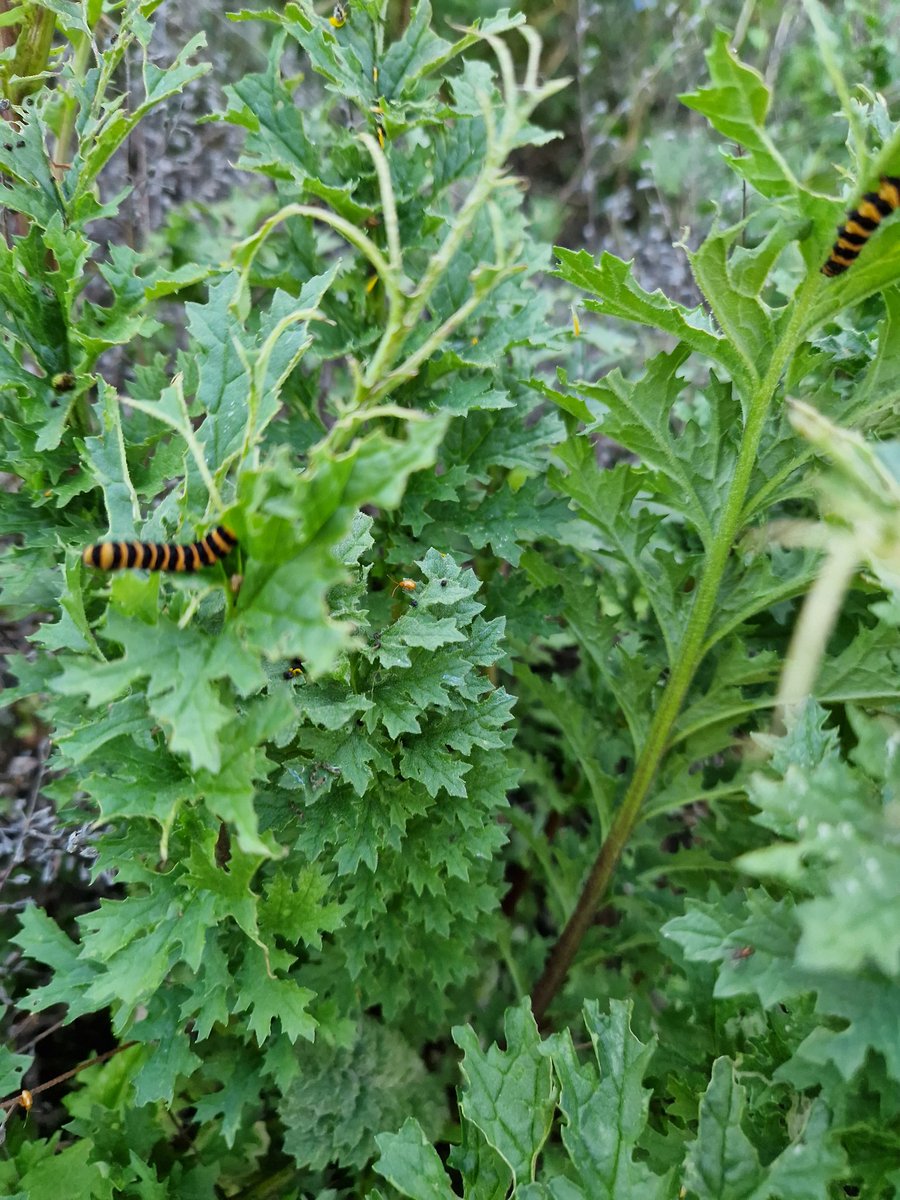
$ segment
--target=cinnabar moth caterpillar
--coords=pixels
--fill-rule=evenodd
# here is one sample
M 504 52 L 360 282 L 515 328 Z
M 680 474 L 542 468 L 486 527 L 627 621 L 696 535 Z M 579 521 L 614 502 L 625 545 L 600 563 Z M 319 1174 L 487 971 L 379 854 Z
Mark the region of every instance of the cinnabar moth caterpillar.
M 883 219 L 900 206 L 900 177 L 881 176 L 878 192 L 869 192 L 863 196 L 858 207 L 849 213 L 845 223 L 838 228 L 838 235 L 827 261 L 820 270 L 827 276 L 836 276 L 841 274 L 853 264 L 868 239 Z
M 332 16 L 328 18 L 330 24 L 335 28 L 341 28 L 345 24 L 349 17 L 349 6 L 339 3 L 334 5 Z
M 283 674 L 283 678 L 289 680 L 304 675 L 302 659 L 296 657 L 291 660 L 290 664 Z
M 185 545 L 170 543 L 164 544 L 136 541 L 95 543 L 85 548 L 82 557 L 84 564 L 103 570 L 115 570 L 127 568 L 139 568 L 151 571 L 178 572 L 192 572 L 212 565 L 225 556 L 237 545 L 238 539 L 229 528 L 219 525 L 198 541 Z

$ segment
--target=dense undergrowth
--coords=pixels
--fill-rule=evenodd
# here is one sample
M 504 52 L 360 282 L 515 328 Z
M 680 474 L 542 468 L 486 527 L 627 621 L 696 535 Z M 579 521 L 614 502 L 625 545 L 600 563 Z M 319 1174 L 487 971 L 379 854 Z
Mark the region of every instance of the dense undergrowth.
M 0 604 L 14 617 L 45 615 L 4 699 L 53 736 L 45 788 L 65 825 L 92 823 L 101 900 L 4 911 L 5 935 L 18 950 L 7 1009 L 72 1031 L 74 1076 L 54 1086 L 34 1072 L 34 1032 L 0 1055 L 0 1094 L 8 1096 L 0 1190 L 16 1200 L 185 1197 L 646 1198 L 889 1197 L 900 1194 L 900 815 L 898 754 L 900 223 L 887 222 L 841 279 L 820 275 L 841 211 L 882 173 L 900 174 L 900 138 L 881 99 L 851 100 L 824 12 L 807 4 L 816 45 L 849 119 L 848 197 L 821 195 L 767 124 L 770 89 L 718 34 L 708 54 L 709 80 L 685 96 L 747 196 L 747 216 L 687 251 L 699 308 L 645 290 L 620 258 L 540 244 L 511 164 L 548 142 L 539 107 L 565 86 L 544 78 L 536 32 L 505 9 L 466 29 L 437 31 L 424 0 L 392 41 L 381 0 L 356 0 L 343 24 L 300 2 L 238 18 L 268 22 L 268 62 L 227 86 L 223 120 L 243 130 L 247 187 L 190 256 L 92 241 L 91 229 L 130 202 L 127 193 L 101 199 L 97 178 L 140 120 L 204 72 L 198 37 L 164 70 L 148 59 L 155 1 L 48 6 L 59 44 L 31 39 L 42 58 L 8 71 L 8 140 L 0 148 L 8 238 L 0 245 L 4 494 Z M 191 541 L 223 522 L 240 538 L 231 556 L 198 575 L 93 572 L 81 563 L 82 546 L 99 538 Z M 618 363 L 609 332 L 625 321 L 646 331 Z M 126 105 L 120 84 L 124 58 L 142 63 Z

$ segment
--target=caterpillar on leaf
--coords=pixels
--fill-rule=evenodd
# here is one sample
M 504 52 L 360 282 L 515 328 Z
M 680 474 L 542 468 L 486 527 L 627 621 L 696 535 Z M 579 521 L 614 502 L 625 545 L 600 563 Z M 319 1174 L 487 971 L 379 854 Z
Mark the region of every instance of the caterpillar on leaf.
M 881 176 L 878 191 L 864 194 L 857 208 L 851 211 L 842 225 L 838 227 L 838 236 L 832 247 L 829 258 L 820 271 L 830 277 L 840 275 L 852 266 L 866 242 L 882 220 L 900 206 L 900 177 Z
M 228 554 L 239 543 L 236 535 L 225 526 L 218 525 L 203 538 L 187 545 L 175 543 L 156 543 L 137 541 L 113 542 L 100 542 L 87 546 L 83 551 L 82 560 L 88 566 L 107 571 L 130 568 L 169 572 L 193 572 L 213 565 Z

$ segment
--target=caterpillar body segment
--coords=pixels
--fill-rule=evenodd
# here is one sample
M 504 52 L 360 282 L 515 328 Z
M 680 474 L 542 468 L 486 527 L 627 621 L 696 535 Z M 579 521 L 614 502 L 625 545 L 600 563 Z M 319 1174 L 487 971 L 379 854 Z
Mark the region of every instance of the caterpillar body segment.
M 849 213 L 843 225 L 838 227 L 838 236 L 832 247 L 829 258 L 820 271 L 830 277 L 840 275 L 852 266 L 866 242 L 882 221 L 900 206 L 900 176 L 881 176 L 878 191 L 866 193 L 862 198 L 858 207 Z
M 81 555 L 85 565 L 107 571 L 131 568 L 155 571 L 189 573 L 214 565 L 218 560 L 225 557 L 238 543 L 236 535 L 225 526 L 220 525 L 211 530 L 204 538 L 189 544 L 143 542 L 139 541 L 101 542 L 87 546 Z

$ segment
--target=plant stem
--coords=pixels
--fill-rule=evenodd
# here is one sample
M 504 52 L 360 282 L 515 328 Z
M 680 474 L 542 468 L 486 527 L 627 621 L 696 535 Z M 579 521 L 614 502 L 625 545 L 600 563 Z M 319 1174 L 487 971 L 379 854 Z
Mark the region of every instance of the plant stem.
M 808 278 L 795 300 L 791 316 L 770 360 L 768 370 L 751 395 L 742 443 L 723 513 L 685 629 L 676 662 L 653 719 L 627 791 L 587 878 L 578 901 L 560 937 L 550 951 L 545 968 L 532 993 L 532 1006 L 536 1019 L 541 1020 L 565 978 L 610 881 L 616 865 L 633 830 L 668 746 L 683 701 L 700 665 L 721 582 L 734 540 L 744 521 L 744 505 L 755 465 L 760 438 L 784 369 L 802 337 L 803 324 L 813 294 L 822 284 L 817 274 Z
M 70 92 L 64 94 L 62 115 L 54 155 L 55 161 L 62 169 L 68 162 L 78 108 L 77 97 Z M 76 44 L 72 70 L 73 79 L 79 83 L 85 78 L 91 58 L 91 40 L 87 35 L 81 34 Z
M 37 91 L 44 85 L 42 75 L 48 65 L 56 23 L 56 13 L 44 8 L 35 8 L 29 14 L 25 23 L 19 26 L 15 47 L 15 56 L 11 66 L 10 75 L 19 78 L 10 88 L 10 99 L 19 104 L 24 97 Z

